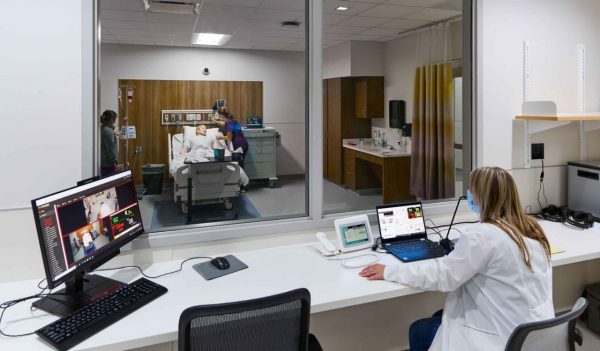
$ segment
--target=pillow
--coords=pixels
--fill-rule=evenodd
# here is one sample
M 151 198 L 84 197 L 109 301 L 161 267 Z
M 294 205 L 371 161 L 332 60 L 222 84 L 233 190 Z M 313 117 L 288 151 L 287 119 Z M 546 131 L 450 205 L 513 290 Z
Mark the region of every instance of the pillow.
M 197 137 L 196 136 L 196 127 L 194 126 L 183 126 L 184 130 L 183 135 L 183 142 L 189 142 L 191 138 Z M 206 130 L 206 136 L 215 138 L 218 133 L 219 133 L 219 128 L 210 128 Z

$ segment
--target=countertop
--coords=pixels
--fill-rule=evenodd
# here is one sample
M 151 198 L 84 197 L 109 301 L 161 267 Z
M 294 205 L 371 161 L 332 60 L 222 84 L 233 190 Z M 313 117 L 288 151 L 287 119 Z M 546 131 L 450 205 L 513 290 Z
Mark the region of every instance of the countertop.
M 387 157 L 404 157 L 411 156 L 411 150 L 409 145 L 406 151 L 402 151 L 398 150 L 398 147 L 394 146 L 395 150 L 390 149 L 390 147 L 384 147 L 368 146 L 360 145 L 359 140 L 361 139 L 343 139 L 343 147 L 362 152 L 378 157 L 386 158 Z

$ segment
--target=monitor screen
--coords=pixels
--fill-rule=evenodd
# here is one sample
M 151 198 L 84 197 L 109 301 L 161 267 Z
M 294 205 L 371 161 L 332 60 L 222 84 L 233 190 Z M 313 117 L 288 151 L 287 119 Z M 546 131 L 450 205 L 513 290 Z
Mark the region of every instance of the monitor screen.
M 356 224 L 350 225 L 345 225 L 340 228 L 344 246 L 351 246 L 364 243 L 369 241 L 369 235 L 367 231 L 366 225 L 363 223 Z
M 49 286 L 55 286 L 77 270 L 86 269 L 117 250 L 122 246 L 144 232 L 134 183 L 131 172 L 127 171 L 115 175 L 56 193 L 32 201 L 33 208 Z
M 404 236 L 411 236 L 417 234 L 422 234 L 426 232 L 421 203 L 413 203 L 406 205 L 402 205 L 378 208 L 377 211 L 381 236 L 384 239 L 391 239 Z

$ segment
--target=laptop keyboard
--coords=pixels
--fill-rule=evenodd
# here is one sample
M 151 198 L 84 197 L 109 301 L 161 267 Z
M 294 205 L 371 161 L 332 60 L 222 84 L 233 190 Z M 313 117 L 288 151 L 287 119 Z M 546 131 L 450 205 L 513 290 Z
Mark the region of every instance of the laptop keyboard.
M 408 241 L 394 244 L 387 247 L 388 250 L 395 253 L 399 253 L 411 251 L 421 251 L 431 249 L 436 249 L 440 247 L 439 243 L 428 240 L 416 240 L 412 241 Z

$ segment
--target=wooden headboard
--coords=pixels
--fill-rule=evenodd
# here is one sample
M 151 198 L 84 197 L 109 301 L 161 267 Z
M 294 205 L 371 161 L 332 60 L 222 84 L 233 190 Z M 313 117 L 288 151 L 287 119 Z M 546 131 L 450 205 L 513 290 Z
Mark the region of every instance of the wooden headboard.
M 151 163 L 164 163 L 166 172 L 163 179 L 167 180 L 168 172 L 167 168 L 169 162 L 168 155 L 169 149 L 167 144 L 168 134 L 182 133 L 184 127 L 161 125 L 161 110 L 187 110 L 210 109 L 216 99 L 225 98 L 228 110 L 243 124 L 247 115 L 263 115 L 263 83 L 259 81 L 187 81 L 165 80 L 118 80 L 118 87 L 128 86 L 134 89 L 134 99 L 129 105 L 129 125 L 136 127 L 136 139 L 129 141 L 129 154 L 127 158 L 133 171 L 136 184 L 142 184 L 141 165 Z M 124 126 L 126 96 L 124 92 L 122 101 L 119 105 L 119 124 Z M 125 160 L 125 142 L 120 140 L 120 161 Z M 143 146 L 143 152 L 137 155 L 137 162 L 135 152 L 137 146 Z

